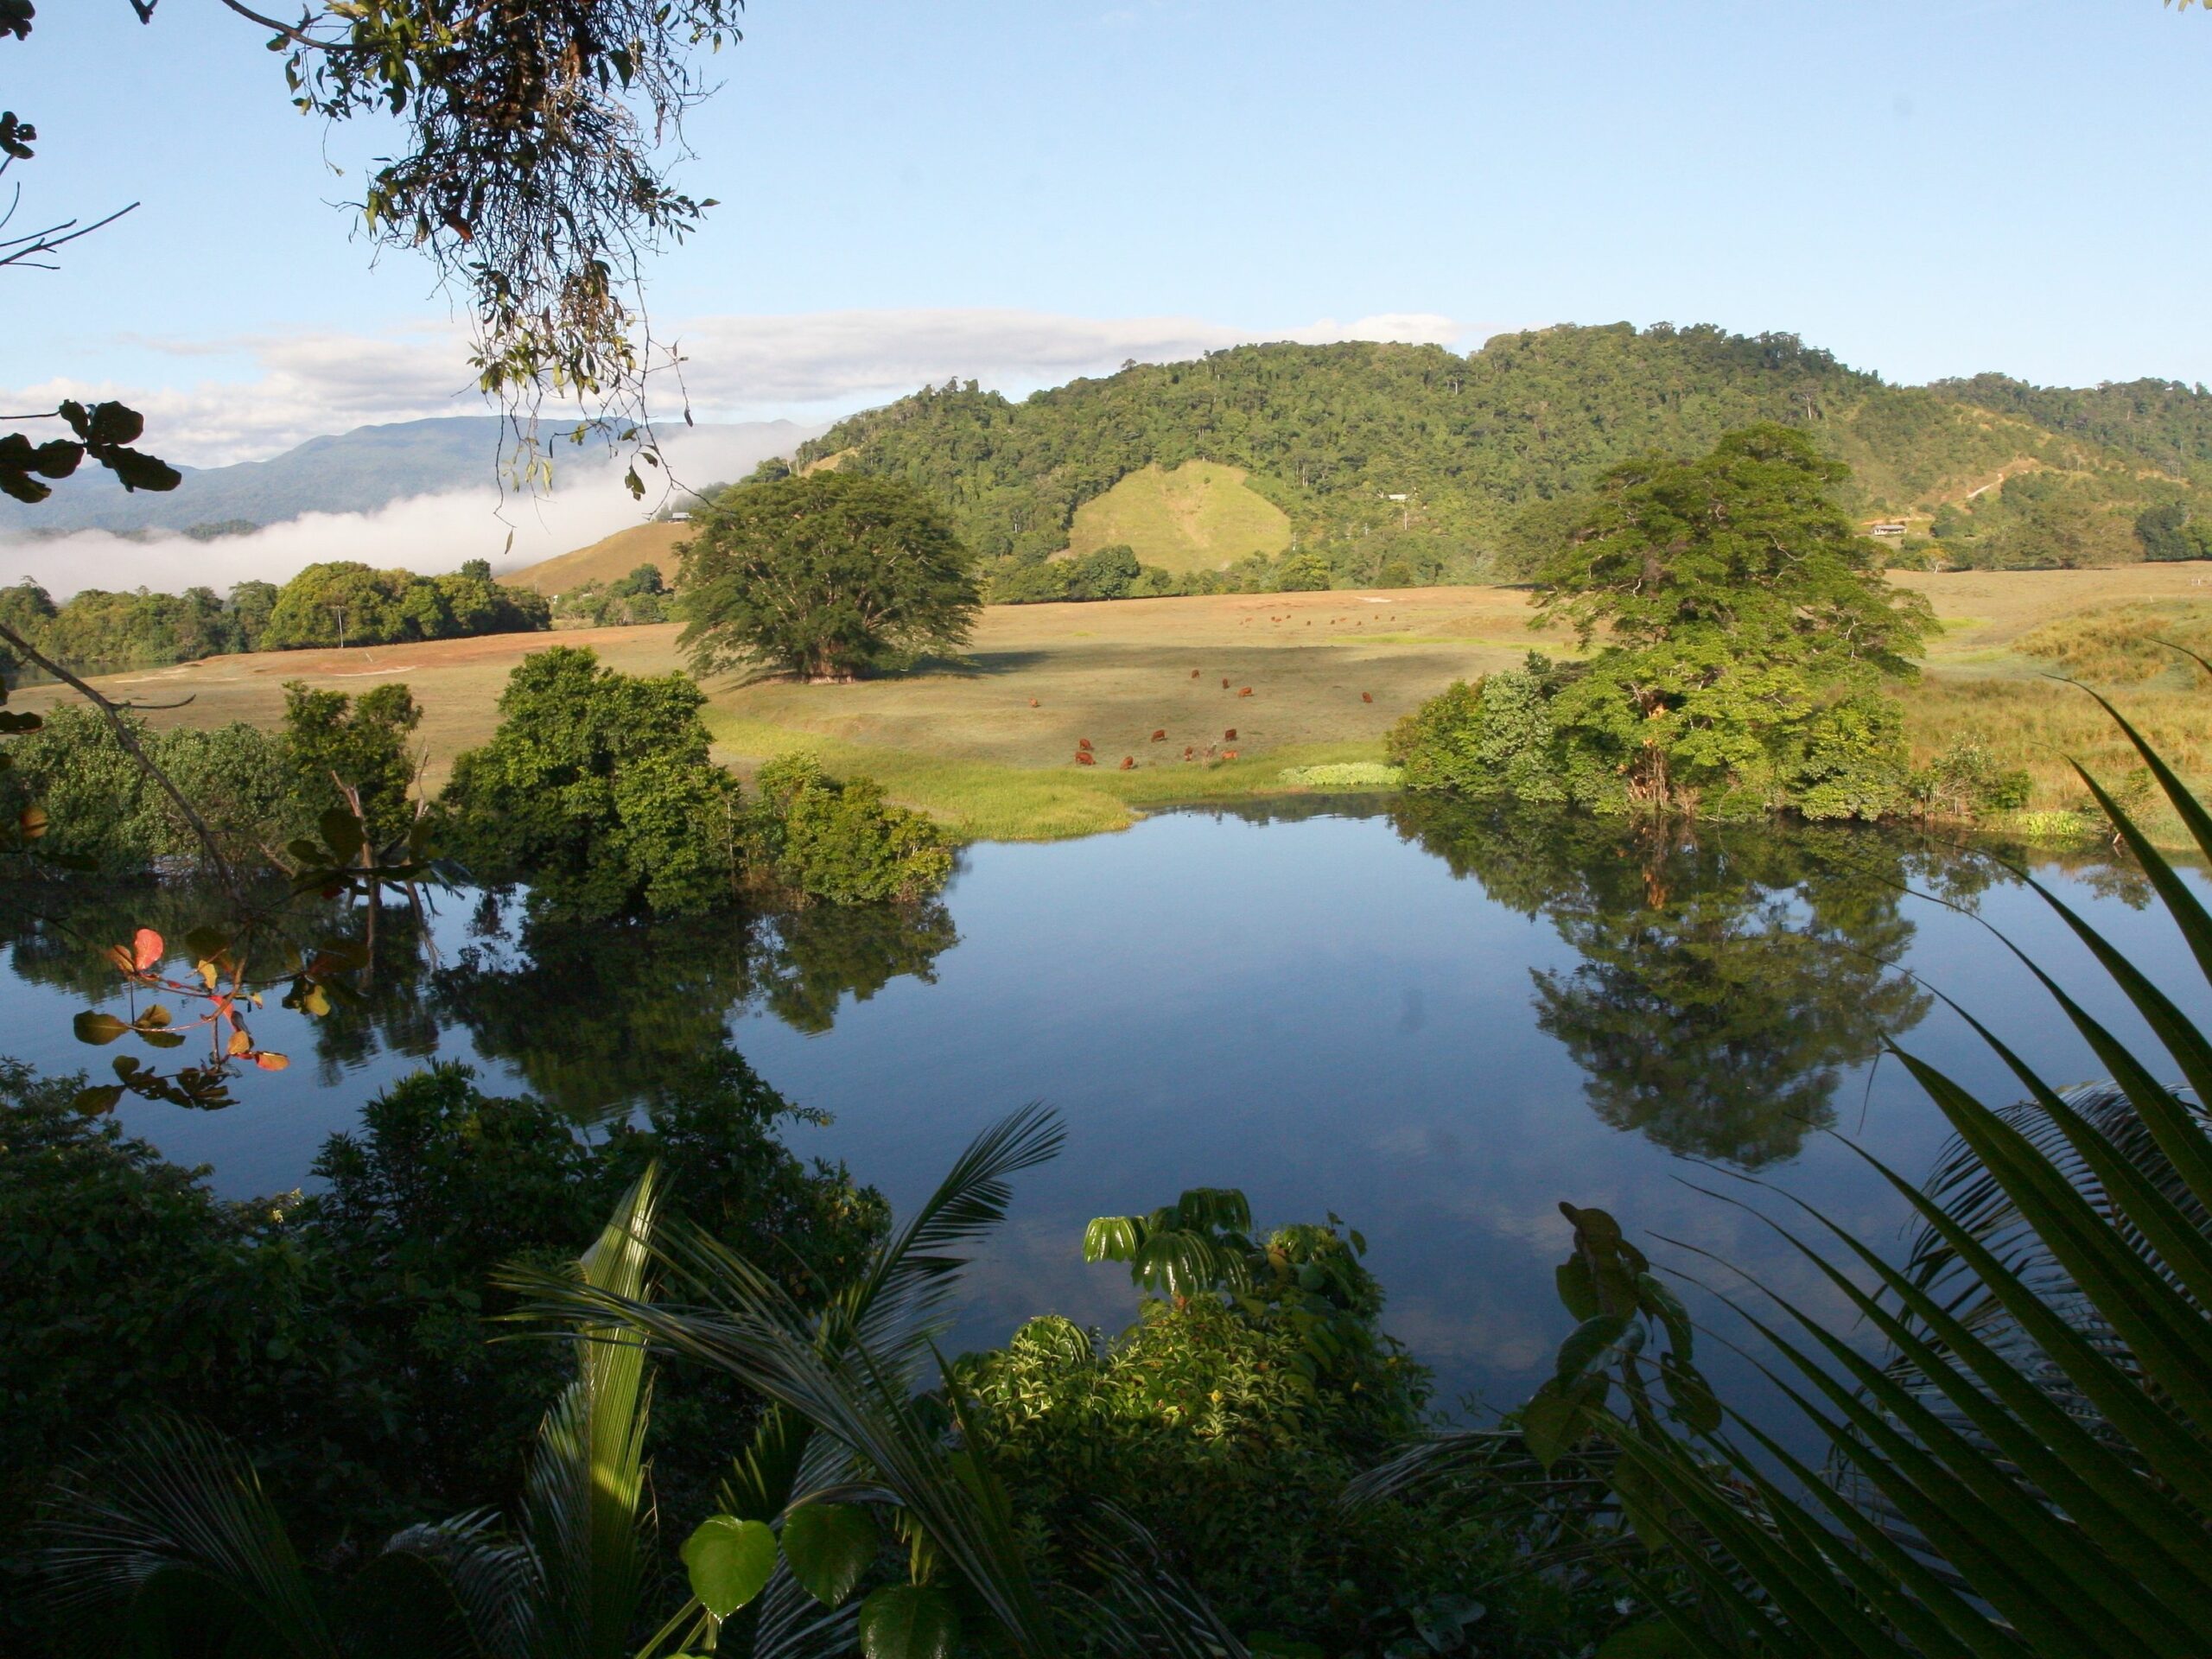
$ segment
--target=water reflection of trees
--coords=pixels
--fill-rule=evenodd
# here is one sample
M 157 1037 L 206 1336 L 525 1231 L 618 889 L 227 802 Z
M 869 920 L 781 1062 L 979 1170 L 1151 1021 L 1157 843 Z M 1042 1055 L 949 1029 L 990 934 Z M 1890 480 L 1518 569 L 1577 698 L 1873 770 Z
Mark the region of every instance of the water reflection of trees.
M 757 1006 L 804 1033 L 829 1030 L 845 996 L 866 1001 L 899 976 L 933 979 L 935 958 L 957 939 L 943 905 L 818 906 L 783 913 L 590 927 L 529 923 L 512 898 L 485 892 L 442 900 L 467 907 L 467 938 L 458 949 L 428 950 L 415 917 L 386 910 L 373 967 L 359 976 L 359 998 L 340 1001 L 308 1027 L 319 1077 L 326 1084 L 381 1052 L 429 1059 L 444 1030 L 466 1029 L 479 1055 L 513 1065 L 533 1091 L 582 1118 L 599 1117 L 649 1097 L 661 1083 L 723 1046 L 731 1014 Z M 0 894 L 0 933 L 16 976 L 94 1002 L 113 996 L 118 982 L 102 950 L 146 925 L 176 941 L 219 908 L 220 901 L 188 887 L 149 884 L 123 887 L 46 884 Z M 359 918 L 337 903 L 287 906 L 259 935 L 255 955 L 274 971 L 305 947 L 358 934 Z
M 1901 912 L 1905 887 L 1939 875 L 1948 895 L 1963 899 L 1979 880 L 1954 859 L 1893 837 L 1855 829 L 1696 826 L 1637 829 L 1617 822 L 1419 798 L 1402 804 L 1399 828 L 1510 908 L 1548 920 L 1582 959 L 1573 969 L 1534 971 L 1538 1020 L 1585 1068 L 1589 1103 L 1607 1123 L 1637 1130 L 1673 1152 L 1755 1167 L 1796 1154 L 1808 1132 L 1829 1125 L 1839 1072 L 1873 1057 L 1880 1038 L 1910 1028 L 1930 1006 L 1924 994 L 1881 965 L 1902 955 L 1915 931 Z

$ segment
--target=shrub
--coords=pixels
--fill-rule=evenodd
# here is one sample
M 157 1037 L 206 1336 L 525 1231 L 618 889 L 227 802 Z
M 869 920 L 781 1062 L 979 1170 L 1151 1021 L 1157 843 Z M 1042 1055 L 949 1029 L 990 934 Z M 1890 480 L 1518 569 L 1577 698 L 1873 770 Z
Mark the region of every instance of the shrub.
M 919 899 L 938 891 L 950 875 L 954 855 L 943 830 L 925 815 L 885 803 L 880 785 L 866 778 L 840 781 L 829 777 L 815 756 L 800 751 L 770 762 L 759 774 L 760 804 L 751 817 L 751 858 L 756 874 L 794 893 L 840 905 Z
M 10 741 L 14 766 L 0 776 L 0 812 L 10 819 L 32 803 L 44 806 L 51 825 L 42 845 L 49 853 L 91 859 L 110 876 L 198 863 L 204 849 L 168 797 L 124 748 L 104 715 L 71 705 L 46 715 L 42 729 Z M 292 781 L 276 737 L 243 721 L 213 728 L 150 730 L 136 715 L 125 714 L 142 745 L 192 800 L 230 856 L 241 862 L 257 856 L 260 843 L 294 823 Z
M 705 697 L 686 676 L 634 677 L 601 667 L 589 650 L 559 646 L 534 654 L 514 670 L 499 702 L 502 722 L 488 744 L 460 756 L 441 803 L 449 819 L 449 846 L 482 880 L 530 882 L 533 912 L 587 918 L 701 912 L 734 901 L 738 884 L 739 790 L 735 781 L 709 758 L 709 737 L 698 715 Z

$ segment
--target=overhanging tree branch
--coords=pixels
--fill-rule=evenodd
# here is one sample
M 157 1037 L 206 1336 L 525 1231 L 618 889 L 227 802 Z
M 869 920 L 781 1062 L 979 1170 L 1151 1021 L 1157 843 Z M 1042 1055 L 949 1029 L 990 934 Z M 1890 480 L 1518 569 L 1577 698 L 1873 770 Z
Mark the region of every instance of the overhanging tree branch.
M 105 716 L 118 741 L 137 764 L 163 791 L 200 842 L 219 881 L 234 899 L 241 896 L 236 874 L 209 825 L 169 776 L 145 750 L 125 715 L 135 705 L 112 701 L 78 676 L 40 652 L 11 626 L 0 622 L 0 638 L 28 659 L 80 694 Z

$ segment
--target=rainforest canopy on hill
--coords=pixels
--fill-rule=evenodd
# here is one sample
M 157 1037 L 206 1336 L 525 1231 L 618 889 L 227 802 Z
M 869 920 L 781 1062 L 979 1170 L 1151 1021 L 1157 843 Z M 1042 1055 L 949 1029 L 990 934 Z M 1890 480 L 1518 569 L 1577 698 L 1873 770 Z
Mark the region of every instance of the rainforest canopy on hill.
M 1993 375 L 1922 388 L 1892 386 L 1787 334 L 1737 336 L 1714 327 L 1619 325 L 1503 334 L 1465 357 L 1439 346 L 1363 343 L 1239 346 L 1192 362 L 1136 365 L 1014 401 L 957 380 L 848 420 L 799 449 L 797 461 L 905 479 L 945 505 L 961 537 L 986 563 L 1037 562 L 1067 546 L 1074 511 L 1139 468 L 1205 460 L 1246 469 L 1247 485 L 1290 516 L 1298 548 L 1323 555 L 1341 581 L 1367 584 L 1394 565 L 1424 581 L 1527 575 L 1603 471 L 1642 453 L 1707 450 L 1725 431 L 1765 421 L 1799 427 L 1854 474 L 1844 507 L 1863 521 L 1904 519 L 1921 558 L 2000 568 L 2106 563 L 2202 554 L 2196 531 L 2212 523 L 2212 394 L 2153 381 L 2085 392 L 2044 391 Z

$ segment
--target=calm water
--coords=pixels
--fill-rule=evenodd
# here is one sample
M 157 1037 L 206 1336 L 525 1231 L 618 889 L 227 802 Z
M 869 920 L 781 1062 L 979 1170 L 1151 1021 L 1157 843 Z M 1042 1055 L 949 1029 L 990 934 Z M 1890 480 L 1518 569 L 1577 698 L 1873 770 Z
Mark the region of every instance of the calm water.
M 256 1034 L 295 1057 L 289 1073 L 243 1079 L 238 1106 L 211 1115 L 127 1103 L 125 1122 L 236 1195 L 298 1186 L 319 1144 L 384 1084 L 433 1056 L 468 1060 L 505 1087 L 539 1090 L 588 1120 L 620 1111 L 666 1059 L 728 1038 L 785 1096 L 834 1120 L 786 1131 L 801 1154 L 842 1160 L 903 1206 L 924 1193 L 979 1128 L 1033 1097 L 1059 1107 L 1071 1131 L 1060 1160 L 1021 1179 L 1011 1224 L 975 1268 L 960 1344 L 996 1342 L 1025 1315 L 1051 1310 L 1116 1328 L 1130 1317 L 1127 1279 L 1078 1260 L 1088 1217 L 1152 1208 L 1195 1184 L 1245 1187 L 1262 1224 L 1338 1213 L 1364 1233 L 1391 1298 L 1388 1325 L 1440 1371 L 1445 1394 L 1513 1404 L 1539 1379 L 1565 1326 L 1550 1281 L 1567 1237 L 1557 1200 L 1609 1207 L 1634 1230 L 1714 1250 L 1822 1305 L 1823 1293 L 1740 1211 L 1700 1191 L 1750 1173 L 1809 1198 L 1884 1249 L 1899 1242 L 1899 1211 L 1841 1135 L 1917 1180 L 1941 1151 L 1943 1126 L 1897 1064 L 1872 1062 L 1885 1033 L 1998 1101 L 2017 1092 L 1958 1019 L 1886 962 L 1961 1000 L 2059 1083 L 2096 1071 L 1989 928 L 2010 934 L 2125 1034 L 2140 1031 L 2040 901 L 1988 865 L 1868 831 L 1707 832 L 1649 843 L 1618 829 L 1524 814 L 1355 805 L 1285 816 L 1178 812 L 1082 842 L 971 849 L 941 906 L 906 917 L 815 912 L 779 923 L 524 936 L 513 906 L 448 900 L 434 925 L 438 962 L 387 968 L 371 1008 L 316 1026 L 271 1010 Z M 67 1024 L 103 981 L 82 943 L 17 925 L 0 1047 L 51 1071 L 87 1065 Z M 2173 930 L 2118 873 L 2096 868 L 2040 873 L 2198 1012 Z M 68 918 L 79 935 L 118 938 L 167 901 L 149 896 L 141 917 Z

